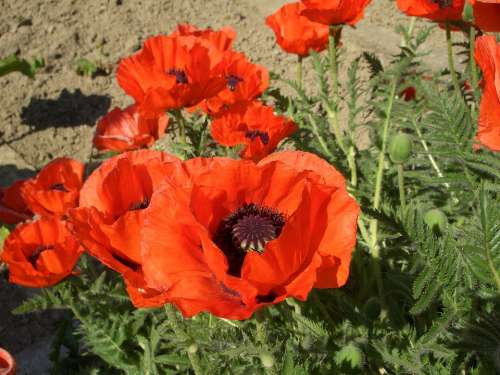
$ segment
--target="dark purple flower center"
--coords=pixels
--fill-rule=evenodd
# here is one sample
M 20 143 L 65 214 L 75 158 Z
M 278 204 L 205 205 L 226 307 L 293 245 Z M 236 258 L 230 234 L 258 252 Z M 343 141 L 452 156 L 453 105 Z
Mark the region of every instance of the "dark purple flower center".
M 267 132 L 258 130 L 249 130 L 245 133 L 245 137 L 248 138 L 253 141 L 254 140 L 258 137 L 259 137 L 264 145 L 267 145 L 269 141 L 269 135 Z
M 53 190 L 64 192 L 68 192 L 68 191 L 62 183 L 57 183 L 50 186 L 50 189 Z
M 42 252 L 53 249 L 53 246 L 51 245 L 38 245 L 32 253 L 28 258 L 28 260 L 36 270 L 37 267 L 36 266 L 36 263 L 40 256 Z
M 243 79 L 235 75 L 234 75 L 230 74 L 232 75 L 226 76 L 227 87 L 228 85 L 229 90 L 234 91 L 239 83 L 243 81 Z
M 439 5 L 439 8 L 442 9 L 449 7 L 451 7 L 453 3 L 453 0 L 431 0 L 433 3 Z
M 213 241 L 225 254 L 229 264 L 228 274 L 238 277 L 240 276 L 244 258 L 249 251 L 263 252 L 267 243 L 279 236 L 285 223 L 285 216 L 274 209 L 250 203 L 242 206 L 222 220 L 214 234 Z
M 178 84 L 187 84 L 188 82 L 188 80 L 186 74 L 183 70 L 174 68 L 173 68 L 168 71 L 169 76 L 170 75 L 171 75 L 175 76 L 177 85 Z
M 130 206 L 129 211 L 141 210 L 147 208 L 149 205 L 150 201 L 147 197 L 142 200 L 142 201 L 134 203 Z

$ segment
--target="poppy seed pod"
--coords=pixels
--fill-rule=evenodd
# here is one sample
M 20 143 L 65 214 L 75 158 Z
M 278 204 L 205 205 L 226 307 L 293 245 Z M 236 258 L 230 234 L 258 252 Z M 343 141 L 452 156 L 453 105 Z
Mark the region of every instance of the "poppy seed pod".
M 425 215 L 424 216 L 424 222 L 429 226 L 431 230 L 438 233 L 442 233 L 445 229 L 448 223 L 446 215 L 440 210 L 438 209 L 432 209 L 428 211 L 427 211 Z
M 392 162 L 397 164 L 406 162 L 409 158 L 411 154 L 412 150 L 412 145 L 411 140 L 407 134 L 403 133 L 399 133 L 393 137 L 389 145 L 389 154 Z

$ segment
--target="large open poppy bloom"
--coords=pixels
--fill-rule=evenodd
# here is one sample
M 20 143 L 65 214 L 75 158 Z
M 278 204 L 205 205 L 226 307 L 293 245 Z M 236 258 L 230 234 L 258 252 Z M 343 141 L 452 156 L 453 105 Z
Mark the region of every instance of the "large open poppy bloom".
M 474 20 L 474 24 L 480 29 L 485 32 L 500 32 L 500 0 L 469 0 L 473 7 Z
M 266 68 L 260 65 L 251 63 L 244 54 L 230 51 L 224 55 L 222 63 L 222 73 L 226 81 L 226 87 L 215 96 L 200 103 L 196 108 L 210 114 L 216 114 L 225 109 L 238 102 L 250 101 L 260 96 L 266 90 L 269 85 L 269 74 Z
M 454 21 L 462 21 L 462 14 L 465 0 L 397 0 L 397 5 L 402 12 L 409 16 L 414 16 L 426 18 L 437 22 Z
M 112 269 L 122 274 L 126 282 L 128 291 L 134 304 L 141 307 L 145 298 L 154 300 L 161 298 L 160 293 L 148 290 L 144 283 L 142 273 L 139 246 L 141 228 L 143 224 L 144 213 L 148 206 L 154 190 L 167 176 L 173 175 L 182 169 L 180 160 L 162 152 L 150 150 L 142 150 L 133 152 L 128 152 L 107 160 L 89 176 L 81 191 L 79 207 L 70 211 L 70 219 L 73 225 L 74 233 L 90 254 Z
M 66 223 L 56 218 L 42 218 L 36 221 L 18 225 L 5 240 L 1 258 L 9 267 L 9 282 L 30 287 L 48 287 L 56 284 L 71 274 L 76 263 L 83 250 L 79 243 L 71 234 L 67 228 Z
M 98 121 L 93 142 L 97 149 L 108 151 L 128 151 L 150 146 L 164 134 L 169 120 L 167 114 L 162 114 L 157 117 L 147 118 L 140 116 L 136 105 L 131 105 L 125 109 L 115 108 Z
M 160 35 L 147 39 L 142 49 L 137 54 L 121 60 L 117 72 L 117 80 L 126 93 L 134 98 L 137 103 L 142 114 L 149 117 L 155 117 L 167 110 L 194 106 L 203 100 L 214 96 L 225 87 L 226 82 L 221 73 L 221 61 L 224 53 L 202 39 L 192 36 L 164 36 Z
M 83 184 L 83 178 L 85 166 L 83 163 L 69 158 L 57 158 L 42 168 L 35 178 L 26 181 L 21 188 L 21 192 L 26 204 L 32 212 L 42 216 L 56 215 L 61 216 L 65 215 L 69 208 L 77 206 L 80 190 Z
M 224 27 L 220 29 L 215 31 L 210 28 L 204 29 L 198 29 L 194 26 L 189 24 L 179 24 L 174 32 L 169 36 L 193 36 L 198 38 L 204 40 L 213 46 L 221 51 L 226 51 L 230 50 L 234 41 L 236 37 L 236 33 L 234 29 L 230 27 Z
M 275 115 L 273 108 L 264 105 L 260 102 L 254 101 L 252 102 L 238 103 L 214 118 L 211 124 L 211 133 L 214 139 L 219 143 L 226 146 L 230 146 L 245 145 L 240 154 L 241 158 L 257 161 L 274 151 L 279 142 L 296 131 L 297 127 L 294 122 L 282 116 Z
M 340 25 L 344 24 L 353 25 L 363 18 L 364 14 L 364 10 L 371 0 L 300 0 L 305 7 L 306 8 L 300 12 L 312 21 L 328 25 Z
M 144 221 L 141 245 L 142 267 L 147 285 L 154 289 L 163 291 L 185 316 L 191 316 L 206 310 L 217 316 L 234 319 L 247 319 L 258 308 L 279 302 L 289 297 L 305 300 L 312 288 L 336 288 L 345 284 L 349 273 L 349 265 L 356 238 L 357 218 L 360 208 L 347 192 L 344 178 L 328 163 L 312 154 L 301 152 L 285 152 L 274 154 L 258 163 L 227 158 L 193 159 L 184 162 L 184 167 L 189 175 L 189 181 L 168 180 L 154 193 Z
M 308 56 L 311 50 L 319 52 L 325 49 L 328 45 L 329 27 L 323 24 L 311 21 L 300 13 L 306 7 L 301 3 L 291 3 L 283 6 L 274 13 L 266 18 L 266 23 L 273 31 L 276 37 L 277 42 L 285 52 L 296 54 L 300 56 Z
M 480 105 L 479 120 L 479 126 L 477 134 L 477 138 L 481 144 L 493 151 L 500 151 L 500 55 L 500 44 L 497 44 L 495 36 L 481 36 L 476 41 L 475 54 L 475 58 L 483 73 L 483 91 Z
M 26 204 L 21 193 L 21 190 L 26 180 L 18 180 L 8 187 L 4 188 L 0 188 L 0 222 L 7 224 L 16 224 L 31 218 L 33 214 Z

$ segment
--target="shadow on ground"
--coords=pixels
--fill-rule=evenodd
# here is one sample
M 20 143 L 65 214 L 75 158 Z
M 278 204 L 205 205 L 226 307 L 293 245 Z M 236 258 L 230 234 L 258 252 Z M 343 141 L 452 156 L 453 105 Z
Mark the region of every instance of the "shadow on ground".
M 106 114 L 111 104 L 111 97 L 103 95 L 85 95 L 77 88 L 73 93 L 64 88 L 57 99 L 49 99 L 31 98 L 30 103 L 22 109 L 21 116 L 22 121 L 26 124 L 32 126 L 37 130 L 52 127 L 70 127 L 88 124 L 95 124 L 98 118 Z
M 24 179 L 32 177 L 35 173 L 33 170 L 21 168 L 21 169 L 16 166 L 12 164 L 7 164 L 3 165 L 0 165 L 0 187 L 4 187 L 9 185 L 18 179 Z

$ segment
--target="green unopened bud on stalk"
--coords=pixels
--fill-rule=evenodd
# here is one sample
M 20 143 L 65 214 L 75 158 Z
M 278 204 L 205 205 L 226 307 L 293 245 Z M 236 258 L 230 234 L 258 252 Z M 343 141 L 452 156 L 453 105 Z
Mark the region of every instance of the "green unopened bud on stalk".
M 194 343 L 190 345 L 187 349 L 188 353 L 193 354 L 194 354 L 198 351 L 198 347 L 197 344 Z
M 351 343 L 341 349 L 340 351 L 336 352 L 334 359 L 336 364 L 339 366 L 346 365 L 350 366 L 351 369 L 358 369 L 362 367 L 365 359 L 363 351 L 359 347 L 352 343 Z
M 272 354 L 268 352 L 262 352 L 259 356 L 263 367 L 268 369 L 273 367 L 275 362 L 274 358 Z
M 468 2 L 466 2 L 463 9 L 462 17 L 465 22 L 471 22 L 471 24 L 474 20 L 474 14 L 472 5 Z
M 406 162 L 409 158 L 412 152 L 412 143 L 410 137 L 404 133 L 399 133 L 394 136 L 390 142 L 388 150 L 392 162 L 398 164 Z
M 424 216 L 424 221 L 430 228 L 432 230 L 437 233 L 443 233 L 445 230 L 448 223 L 446 215 L 442 211 L 438 209 L 430 209 Z

